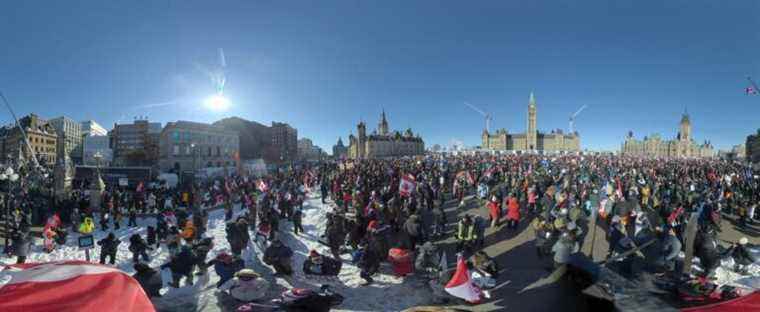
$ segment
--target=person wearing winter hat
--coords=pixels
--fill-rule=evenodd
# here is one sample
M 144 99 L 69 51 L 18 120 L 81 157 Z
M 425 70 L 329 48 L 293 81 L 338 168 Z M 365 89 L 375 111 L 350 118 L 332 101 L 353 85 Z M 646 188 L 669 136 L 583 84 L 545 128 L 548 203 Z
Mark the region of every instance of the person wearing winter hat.
M 753 257 L 749 251 L 748 247 L 749 241 L 747 237 L 742 237 L 738 242 L 738 244 L 734 244 L 731 248 L 730 254 L 735 262 L 735 271 L 745 275 L 747 271 L 747 267 L 755 262 Z
M 269 282 L 259 276 L 261 275 L 250 269 L 243 269 L 235 273 L 235 277 L 222 284 L 219 289 L 223 291 L 228 291 L 231 296 L 236 299 L 243 302 L 251 302 L 263 299 L 266 295 L 269 288 Z
M 610 225 L 608 235 L 607 234 L 609 246 L 608 251 L 608 257 L 610 257 L 618 244 L 619 241 L 625 237 L 626 237 L 626 233 L 624 228 L 621 223 L 619 216 L 614 216 Z
M 341 265 L 342 267 L 342 262 L 320 254 L 315 250 L 312 249 L 309 253 L 308 257 L 304 261 L 302 268 L 304 274 L 319 275 L 337 275 L 340 271 Z
M 206 265 L 209 266 L 213 265 L 216 273 L 220 278 L 219 282 L 217 282 L 217 288 L 219 287 L 227 281 L 233 278 L 235 273 L 244 268 L 244 262 L 241 258 L 233 256 L 223 251 L 216 256 L 216 258 L 208 262 Z

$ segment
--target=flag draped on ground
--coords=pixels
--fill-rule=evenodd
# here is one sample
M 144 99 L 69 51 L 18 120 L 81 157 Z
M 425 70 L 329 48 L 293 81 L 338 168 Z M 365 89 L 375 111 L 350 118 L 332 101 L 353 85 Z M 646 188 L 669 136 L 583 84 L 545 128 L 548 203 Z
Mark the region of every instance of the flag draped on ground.
M 452 278 L 445 287 L 445 291 L 451 295 L 465 300 L 470 303 L 478 303 L 481 301 L 483 293 L 481 289 L 474 285 L 472 281 L 471 276 L 463 257 L 459 256 L 457 262 L 457 268 Z
M 64 261 L 58 262 L 27 264 L 18 264 L 1 267 L 0 278 L 3 282 L 0 286 L 0 311 L 20 311 L 29 312 L 54 311 L 97 311 L 101 312 L 120 311 L 155 311 L 153 305 L 137 281 L 124 272 L 112 267 L 81 261 Z

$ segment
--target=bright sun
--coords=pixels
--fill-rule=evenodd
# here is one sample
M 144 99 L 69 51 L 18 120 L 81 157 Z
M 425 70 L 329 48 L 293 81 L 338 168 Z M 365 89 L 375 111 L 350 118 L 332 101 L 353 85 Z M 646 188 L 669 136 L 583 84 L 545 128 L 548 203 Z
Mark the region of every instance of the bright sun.
M 227 98 L 222 95 L 217 95 L 209 96 L 205 101 L 205 106 L 209 109 L 213 111 L 226 111 L 229 107 L 230 106 L 230 102 Z

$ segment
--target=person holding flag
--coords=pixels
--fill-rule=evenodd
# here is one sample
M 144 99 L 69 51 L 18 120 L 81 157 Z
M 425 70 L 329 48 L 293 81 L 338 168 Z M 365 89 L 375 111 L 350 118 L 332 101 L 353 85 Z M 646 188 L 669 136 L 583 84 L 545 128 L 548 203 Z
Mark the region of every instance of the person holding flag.
M 416 181 L 414 176 L 410 174 L 405 174 L 407 175 L 402 176 L 399 186 L 399 191 L 400 195 L 405 197 L 409 197 L 411 194 L 416 188 Z

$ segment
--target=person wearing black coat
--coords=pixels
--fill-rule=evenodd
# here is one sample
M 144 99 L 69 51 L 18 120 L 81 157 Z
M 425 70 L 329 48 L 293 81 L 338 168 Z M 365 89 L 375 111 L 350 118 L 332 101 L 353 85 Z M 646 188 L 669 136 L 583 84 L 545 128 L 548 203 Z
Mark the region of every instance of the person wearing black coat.
M 24 221 L 22 221 L 17 230 L 15 228 L 11 234 L 12 243 L 11 247 L 13 251 L 17 258 L 17 264 L 25 263 L 27 257 L 29 252 L 31 243 L 30 228 L 28 224 Z
M 131 208 L 128 212 L 128 227 L 136 227 L 138 226 L 136 221 L 137 217 L 137 213 L 135 208 Z
M 618 216 L 614 216 L 612 219 L 612 223 L 610 226 L 608 237 L 609 248 L 608 249 L 608 257 L 611 256 L 618 243 L 622 238 L 627 237 L 625 230 L 622 225 Z
M 264 251 L 263 262 L 274 267 L 277 275 L 291 275 L 293 271 L 292 266 L 292 261 L 293 251 L 288 247 L 282 243 L 279 239 L 275 239 L 267 249 Z
M 110 213 L 106 212 L 101 215 L 100 223 L 102 232 L 103 231 L 105 231 L 109 229 L 108 225 L 109 221 L 109 214 Z
M 194 213 L 192 217 L 193 223 L 196 229 L 196 233 L 197 237 L 201 237 L 206 231 L 206 219 L 203 214 L 205 213 L 205 210 L 202 211 L 197 213 Z
M 146 264 L 138 262 L 134 264 L 134 268 L 136 272 L 133 276 L 139 283 L 145 292 L 150 298 L 157 297 L 161 297 L 160 290 L 162 287 L 162 282 L 161 275 L 155 270 L 151 268 Z
M 110 232 L 107 237 L 98 241 L 97 244 L 101 246 L 100 259 L 100 264 L 105 264 L 107 256 L 109 259 L 109 264 L 115 264 L 116 254 L 118 249 L 118 245 L 122 242 L 116 238 L 114 234 Z
M 157 242 L 157 234 L 155 228 L 152 226 L 148 226 L 147 229 L 147 242 L 149 246 L 156 245 L 156 249 L 157 247 L 158 249 L 159 245 Z
M 293 223 L 293 227 L 294 233 L 295 235 L 299 235 L 299 230 L 302 234 L 303 233 L 305 232 L 303 227 L 302 224 L 302 218 L 303 214 L 302 213 L 301 208 L 295 208 L 291 216 L 291 219 Z
M 704 276 L 710 276 L 720 264 L 720 254 L 718 250 L 718 244 L 715 238 L 714 231 L 710 228 L 705 230 L 700 230 L 697 235 L 697 238 L 695 242 L 695 256 L 699 258 L 700 262 L 704 269 Z
M 226 233 L 227 231 L 227 239 L 230 245 L 233 255 L 240 256 L 242 252 L 250 242 L 250 236 L 248 230 L 248 226 L 245 218 L 240 217 L 242 218 L 238 218 L 237 222 L 227 224 Z
M 326 229 L 326 234 L 327 244 L 330 248 L 332 255 L 335 259 L 340 259 L 341 252 L 341 248 L 345 243 L 347 232 L 346 234 L 344 223 L 344 219 L 340 216 L 336 214 L 332 215 L 328 214 L 329 218 L 327 222 Z
M 374 282 L 371 276 L 378 272 L 380 265 L 380 255 L 377 255 L 373 249 L 367 248 L 363 245 L 361 252 L 358 263 L 359 268 L 361 269 L 360 276 L 362 278 L 366 281 L 365 286 L 370 284 Z
M 169 285 L 175 288 L 178 288 L 182 277 L 186 277 L 186 285 L 193 285 L 193 275 L 192 277 L 193 270 L 196 260 L 190 247 L 188 246 L 182 246 L 179 253 L 171 257 L 170 262 L 161 266 L 161 269 L 170 268 L 172 276 L 172 281 Z
M 150 263 L 150 259 L 147 254 L 147 250 L 153 250 L 142 237 L 138 234 L 133 234 L 130 238 L 130 244 L 129 249 L 133 254 L 133 262 L 138 262 L 141 255 L 143 260 Z
M 547 242 L 551 235 L 551 234 L 546 223 L 542 218 L 538 218 L 533 221 L 533 225 L 535 237 L 534 243 L 536 248 L 536 252 L 539 259 L 543 259 L 544 256 L 550 254 L 547 250 Z
M 329 181 L 325 180 L 320 184 L 320 188 L 321 198 L 322 204 L 325 204 L 328 193 L 328 182 Z
M 316 250 L 311 250 L 308 257 L 303 263 L 302 269 L 304 274 L 317 275 L 323 275 L 334 276 L 338 275 L 342 266 L 342 262 L 338 260 L 319 254 Z
M 200 240 L 200 241 L 193 245 L 192 249 L 195 257 L 196 263 L 198 267 L 198 271 L 197 275 L 202 275 L 206 273 L 208 267 L 206 261 L 207 256 L 210 250 L 213 249 L 213 238 L 204 238 Z
M 443 206 L 439 206 L 438 208 L 434 208 L 432 212 L 433 214 L 433 218 L 434 226 L 432 236 L 436 237 L 445 236 L 445 228 L 447 221 L 446 213 L 443 209 Z
M 408 238 L 409 246 L 408 246 L 410 250 L 414 250 L 418 242 L 422 241 L 422 227 L 419 218 L 417 214 L 412 214 L 404 224 L 404 230 Z

